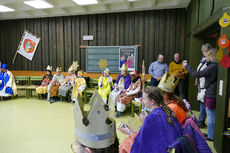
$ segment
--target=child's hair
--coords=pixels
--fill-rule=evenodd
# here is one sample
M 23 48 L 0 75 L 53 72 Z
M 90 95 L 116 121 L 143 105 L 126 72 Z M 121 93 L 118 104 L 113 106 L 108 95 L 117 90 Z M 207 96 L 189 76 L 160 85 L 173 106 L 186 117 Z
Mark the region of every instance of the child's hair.
M 162 91 L 162 93 L 167 94 L 169 99 L 170 100 L 171 100 L 179 104 L 179 106 L 181 106 L 185 112 L 189 112 L 189 111 L 184 102 L 183 103 L 183 99 L 173 93 L 168 93 L 164 91 Z
M 144 90 L 145 93 L 148 94 L 148 98 L 151 100 L 154 100 L 155 101 L 157 105 L 162 106 L 162 107 L 168 118 L 168 121 L 170 125 L 174 125 L 173 124 L 171 117 L 171 114 L 175 119 L 175 115 L 173 115 L 173 114 L 169 107 L 164 103 L 163 98 L 161 92 L 161 90 L 159 88 L 150 86 L 151 87 L 146 87 Z

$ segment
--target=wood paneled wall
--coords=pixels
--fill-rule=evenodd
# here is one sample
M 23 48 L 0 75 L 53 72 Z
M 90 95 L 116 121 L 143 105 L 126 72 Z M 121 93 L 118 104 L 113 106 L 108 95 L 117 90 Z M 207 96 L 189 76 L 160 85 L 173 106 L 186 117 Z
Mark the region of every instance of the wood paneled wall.
M 168 63 L 173 60 L 173 54 L 177 52 L 181 53 L 183 57 L 185 50 L 185 19 L 186 13 L 185 9 L 173 9 L 169 10 L 144 11 L 136 12 L 104 14 L 60 17 L 16 20 L 0 21 L 0 61 L 8 64 L 11 70 L 45 70 L 47 65 L 50 64 L 55 68 L 60 65 L 66 71 L 71 64 L 73 60 L 78 60 L 80 64 L 80 69 L 85 69 L 85 49 L 80 49 L 80 45 L 99 46 L 133 45 L 140 44 L 138 61 L 139 60 L 138 68 L 141 70 L 142 59 L 145 59 L 146 65 L 148 68 L 152 61 L 155 61 L 159 53 L 163 53 L 165 55 L 167 64 Z M 19 55 L 18 55 L 14 64 L 12 64 L 13 57 L 17 48 L 25 28 L 29 31 L 41 37 L 41 41 L 35 54 L 32 62 Z M 94 35 L 94 41 L 83 41 L 82 39 L 83 35 Z

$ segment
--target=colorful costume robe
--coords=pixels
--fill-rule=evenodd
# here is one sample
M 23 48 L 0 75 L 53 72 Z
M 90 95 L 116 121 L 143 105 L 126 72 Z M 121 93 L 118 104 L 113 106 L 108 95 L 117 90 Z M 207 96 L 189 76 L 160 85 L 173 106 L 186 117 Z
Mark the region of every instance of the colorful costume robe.
M 48 86 L 48 91 L 47 100 L 50 100 L 50 97 L 58 96 L 58 92 L 59 86 L 58 85 L 54 85 L 54 83 L 57 84 L 54 82 L 59 82 L 60 86 L 62 84 L 64 80 L 64 76 L 61 74 L 58 76 L 56 73 L 53 78 L 52 79 L 52 80 Z
M 135 138 L 136 133 L 132 133 L 128 138 L 124 139 L 119 149 L 119 153 L 166 153 L 167 147 L 174 142 L 175 142 L 178 137 L 182 136 L 183 132 L 182 128 L 180 124 L 177 120 L 172 117 L 171 118 L 173 122 L 173 126 L 168 123 L 168 119 L 166 114 L 162 108 L 163 107 L 158 107 L 153 110 L 145 119 L 143 125 L 140 130 L 136 137 Z
M 82 78 L 76 78 L 75 80 L 75 84 L 73 88 L 72 96 L 72 100 L 76 100 L 78 95 L 79 94 L 82 98 L 82 92 L 85 90 L 86 86 L 86 82 L 84 78 L 85 77 L 80 77 Z
M 51 81 L 53 77 L 52 73 L 51 75 L 45 75 L 43 78 L 40 86 L 36 88 L 36 92 L 39 94 L 46 94 L 47 93 L 47 89 L 49 84 Z
M 74 85 L 74 81 L 76 77 L 76 75 L 74 74 L 73 74 L 66 76 L 66 77 L 63 82 L 59 88 L 59 95 L 62 96 L 66 97 L 68 93 L 68 92 Z
M 107 78 L 106 76 L 101 76 L 98 80 L 98 85 L 99 89 L 98 87 L 98 92 L 101 96 L 104 101 L 107 102 L 107 98 L 111 91 L 112 78 L 110 77 Z M 102 82 L 103 79 L 103 84 Z
M 15 81 L 13 75 L 10 71 L 7 70 L 6 72 L 1 72 L 0 75 L 0 96 L 7 97 L 13 95 L 17 95 L 17 91 Z M 5 87 L 8 86 L 7 88 Z
M 109 97 L 109 104 L 117 106 L 117 100 L 119 95 L 123 90 L 128 88 L 130 85 L 131 81 L 131 77 L 130 75 L 124 76 L 120 74 L 117 79 L 115 85 L 118 85 L 119 86 L 119 90 L 114 89 L 110 94 Z
M 141 79 L 142 78 L 138 77 L 136 82 L 134 83 L 132 82 L 127 90 L 121 91 L 123 92 L 119 95 L 117 105 L 117 110 L 120 112 L 124 112 L 126 108 L 126 107 L 130 102 L 131 104 L 131 102 L 134 97 L 138 97 L 138 96 L 141 92 L 142 88 L 142 84 Z

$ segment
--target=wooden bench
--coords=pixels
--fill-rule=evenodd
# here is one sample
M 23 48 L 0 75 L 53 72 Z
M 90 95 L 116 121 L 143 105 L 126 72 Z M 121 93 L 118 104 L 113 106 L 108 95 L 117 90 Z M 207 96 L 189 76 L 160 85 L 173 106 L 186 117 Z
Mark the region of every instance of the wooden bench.
M 26 88 L 29 84 L 29 81 L 30 77 L 28 76 L 14 76 L 15 81 L 17 90 L 25 90 L 25 95 L 27 98 L 27 93 Z
M 37 86 L 38 88 L 40 84 L 38 85 L 38 83 L 33 83 L 35 82 L 39 82 L 40 83 L 42 79 L 44 77 L 42 76 L 30 76 L 29 85 L 25 87 L 27 98 L 30 96 L 32 96 L 33 89 L 34 90 L 36 90 Z
M 90 97 L 93 95 L 94 91 L 98 89 L 98 79 L 90 79 L 90 80 L 89 84 L 90 86 L 84 90 L 83 94 L 84 98 L 84 101 L 85 103 L 89 102 Z
M 26 97 L 32 96 L 32 91 L 37 89 L 36 88 L 41 84 L 34 84 L 34 82 L 38 82 L 41 83 L 41 81 L 46 72 L 44 71 L 23 71 L 14 70 L 10 71 L 12 72 L 16 79 L 16 80 L 21 81 L 17 79 L 25 79 L 29 77 L 29 83 L 27 87 L 23 86 L 18 86 L 17 90 L 26 90 Z M 84 77 L 88 77 L 90 78 L 90 82 L 87 87 L 83 93 L 85 100 L 84 98 L 85 103 L 92 95 L 95 89 L 98 89 L 98 80 L 97 80 L 101 75 L 101 73 L 89 73 L 85 72 L 84 75 Z M 145 75 L 145 80 L 148 87 L 150 84 L 150 82 L 151 76 L 148 74 Z M 114 80 L 116 80 L 119 74 L 117 73 L 114 73 L 110 74 Z M 65 77 L 67 74 L 67 72 L 62 72 L 62 73 Z M 53 76 L 56 72 L 52 72 Z

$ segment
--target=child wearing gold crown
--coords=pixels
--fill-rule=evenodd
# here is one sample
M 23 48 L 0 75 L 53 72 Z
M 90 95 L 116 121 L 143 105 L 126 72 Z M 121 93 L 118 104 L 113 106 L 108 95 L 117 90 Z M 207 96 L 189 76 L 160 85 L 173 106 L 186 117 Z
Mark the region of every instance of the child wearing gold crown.
M 77 72 L 77 78 L 75 79 L 72 95 L 72 100 L 75 101 L 76 101 L 77 96 L 80 95 L 82 98 L 82 92 L 85 90 L 86 86 L 86 82 L 83 75 L 85 73 L 81 70 Z
M 61 67 L 57 67 L 56 72 L 56 73 L 53 78 L 48 87 L 48 91 L 47 100 L 51 101 L 49 102 L 52 103 L 56 101 L 58 97 L 58 93 L 59 87 L 62 83 L 64 81 L 64 77 L 61 72 L 62 71 Z
M 101 96 L 105 103 L 106 105 L 107 103 L 107 98 L 111 91 L 112 83 L 113 85 L 112 78 L 109 74 L 109 70 L 107 67 L 104 71 L 103 76 L 101 76 L 98 80 L 98 92 Z
M 66 101 L 71 101 L 71 99 L 68 94 L 70 89 L 74 86 L 74 81 L 76 77 L 76 75 L 74 74 L 74 70 L 71 65 L 68 70 L 68 74 L 59 88 L 59 96 L 61 96 L 66 97 Z
M 174 94 L 173 92 L 177 85 L 179 81 L 179 79 L 175 78 L 175 76 L 174 75 L 170 75 L 167 73 L 165 73 L 160 82 L 158 86 L 158 88 L 160 88 L 161 89 L 164 100 L 164 101 L 171 110 L 176 114 L 177 118 L 181 124 L 187 117 L 188 117 L 186 113 L 187 112 L 189 112 L 182 99 Z
M 188 106 L 187 102 L 183 101 L 182 98 L 181 98 L 177 96 L 173 93 L 176 86 L 177 86 L 179 79 L 175 78 L 174 74 L 170 76 L 167 72 L 162 78 L 162 79 L 157 87 L 161 89 L 165 104 L 174 112 L 178 120 L 182 126 L 184 128 L 188 123 L 191 124 L 194 129 L 201 135 L 203 135 L 202 134 L 197 124 L 197 120 Z
M 123 90 L 128 89 L 128 88 L 130 85 L 131 81 L 131 77 L 128 73 L 128 67 L 124 64 L 123 63 L 121 70 L 121 72 L 118 77 L 115 84 L 113 85 L 113 89 L 109 96 L 109 105 L 113 105 L 117 106 L 117 100 L 119 95 Z
M 40 86 L 36 88 L 36 92 L 39 94 L 41 94 L 43 100 L 44 98 L 45 100 L 47 92 L 47 88 L 53 77 L 52 72 L 51 74 L 52 70 L 52 66 L 48 65 L 46 69 L 46 75 L 44 75 L 42 81 L 41 80 L 41 84 Z

